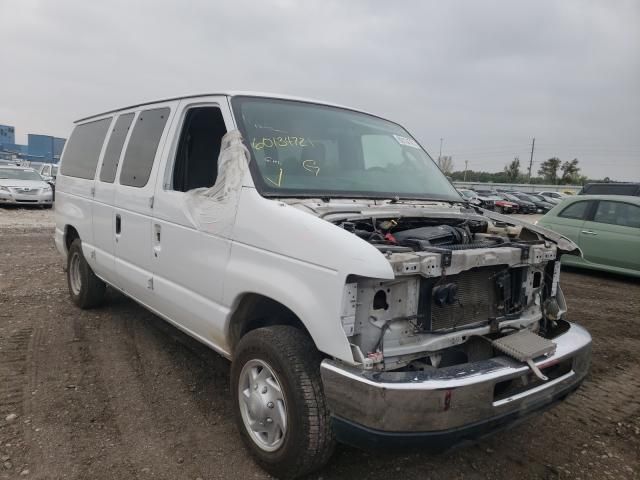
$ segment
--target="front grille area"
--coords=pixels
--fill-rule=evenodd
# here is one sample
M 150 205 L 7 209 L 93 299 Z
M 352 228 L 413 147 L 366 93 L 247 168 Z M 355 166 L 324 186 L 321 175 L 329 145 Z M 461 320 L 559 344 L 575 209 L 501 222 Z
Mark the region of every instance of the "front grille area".
M 34 195 L 39 194 L 41 193 L 41 189 L 37 188 L 30 188 L 27 190 L 21 187 L 10 187 L 10 191 L 14 194 L 23 195 Z
M 488 323 L 490 319 L 518 310 L 521 299 L 523 269 L 509 269 L 505 266 L 493 266 L 474 269 L 455 275 L 432 279 L 422 279 L 421 283 L 418 316 L 418 324 L 423 331 L 436 332 L 449 331 L 474 325 Z M 433 289 L 446 284 L 455 284 L 457 288 L 457 301 L 443 305 L 437 305 L 433 298 Z

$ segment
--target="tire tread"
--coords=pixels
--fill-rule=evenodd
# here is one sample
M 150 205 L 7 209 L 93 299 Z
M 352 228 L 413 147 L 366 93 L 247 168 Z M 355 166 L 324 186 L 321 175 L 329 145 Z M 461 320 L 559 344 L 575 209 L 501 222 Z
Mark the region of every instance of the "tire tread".
M 322 357 L 307 334 L 298 328 L 285 325 L 277 325 L 253 330 L 243 337 L 237 346 L 238 357 L 240 361 L 244 352 L 250 352 L 261 349 L 259 345 L 266 345 L 287 363 L 294 381 L 294 385 L 303 403 L 301 410 L 304 414 L 289 420 L 290 424 L 297 423 L 305 433 L 304 446 L 298 446 L 296 454 L 291 456 L 296 460 L 280 464 L 269 463 L 257 455 L 258 463 L 266 470 L 280 478 L 295 478 L 313 472 L 324 466 L 333 453 L 335 446 L 335 439 L 332 429 L 330 414 L 325 400 L 319 368 Z M 240 420 L 239 425 L 246 443 L 250 442 Z M 237 370 L 241 369 L 242 365 L 235 365 Z M 232 375 L 235 370 L 232 365 Z

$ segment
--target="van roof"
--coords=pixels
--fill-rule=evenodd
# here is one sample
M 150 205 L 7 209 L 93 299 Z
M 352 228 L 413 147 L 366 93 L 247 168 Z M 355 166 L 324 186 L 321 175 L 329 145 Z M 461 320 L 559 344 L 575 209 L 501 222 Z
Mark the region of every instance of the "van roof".
M 80 123 L 94 118 L 113 113 L 134 108 L 151 105 L 158 103 L 187 99 L 192 99 L 201 97 L 218 96 L 234 97 L 235 96 L 246 96 L 268 98 L 290 100 L 342 108 L 371 115 L 379 116 L 362 110 L 315 99 L 263 92 L 239 91 L 225 91 L 227 92 L 206 93 L 180 96 L 161 99 L 131 105 L 107 111 L 78 119 L 74 123 Z

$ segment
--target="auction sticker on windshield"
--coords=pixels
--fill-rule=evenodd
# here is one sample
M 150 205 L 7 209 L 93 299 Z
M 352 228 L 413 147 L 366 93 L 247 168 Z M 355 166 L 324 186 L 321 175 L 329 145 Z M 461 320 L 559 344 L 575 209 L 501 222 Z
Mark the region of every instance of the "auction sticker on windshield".
M 413 139 L 406 137 L 394 134 L 394 138 L 398 141 L 399 144 L 415 148 L 420 149 L 420 146 Z

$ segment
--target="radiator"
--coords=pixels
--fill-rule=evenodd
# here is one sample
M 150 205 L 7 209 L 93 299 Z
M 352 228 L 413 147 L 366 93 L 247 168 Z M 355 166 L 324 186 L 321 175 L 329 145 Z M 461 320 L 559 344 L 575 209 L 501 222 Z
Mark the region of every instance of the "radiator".
M 477 268 L 454 275 L 433 279 L 422 279 L 421 283 L 418 316 L 418 321 L 422 330 L 433 332 L 447 331 L 478 324 L 487 324 L 490 318 L 503 314 L 504 310 L 498 310 L 498 303 L 502 302 L 497 283 L 498 278 L 507 271 L 507 266 L 494 266 Z M 457 288 L 457 301 L 451 304 L 437 305 L 433 299 L 433 289 L 448 284 L 455 284 Z M 510 286 L 508 306 L 510 307 L 520 296 L 522 279 L 520 269 L 513 269 L 508 271 L 510 275 L 507 280 Z

